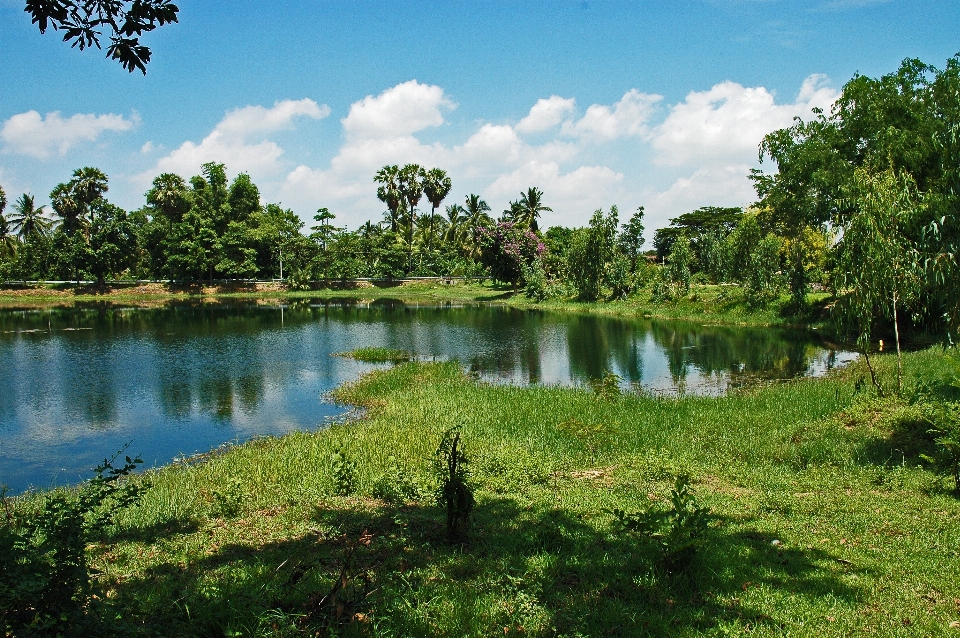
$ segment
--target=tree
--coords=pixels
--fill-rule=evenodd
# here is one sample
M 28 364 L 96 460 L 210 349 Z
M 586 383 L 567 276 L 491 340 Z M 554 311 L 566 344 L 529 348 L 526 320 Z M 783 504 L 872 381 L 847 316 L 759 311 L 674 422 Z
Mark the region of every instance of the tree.
M 424 191 L 423 179 L 424 175 L 423 169 L 418 164 L 407 164 L 401 168 L 398 174 L 398 189 L 402 199 L 407 207 L 404 221 L 406 228 L 406 242 L 408 246 L 408 261 L 407 270 L 412 272 L 413 235 L 415 229 L 416 207 L 423 195 Z
M 106 277 L 118 274 L 135 264 L 137 237 L 135 228 L 128 218 L 127 212 L 101 198 L 93 205 L 93 220 L 90 227 L 89 239 L 83 257 L 85 269 L 96 278 L 98 285 L 104 285 Z
M 618 247 L 620 250 L 629 261 L 631 270 L 635 270 L 645 240 L 643 236 L 644 228 L 643 221 L 644 211 L 644 207 L 640 206 L 627 223 L 622 225 L 622 229 L 617 239 Z
M 153 179 L 153 186 L 146 194 L 147 204 L 151 206 L 154 218 L 158 216 L 164 219 L 168 227 L 174 223 L 179 223 L 192 204 L 189 190 L 184 179 L 177 174 L 169 173 L 164 173 Z
M 11 230 L 17 233 L 18 236 L 22 241 L 34 235 L 46 236 L 54 223 L 44 215 L 44 206 L 36 207 L 34 197 L 29 194 L 23 193 L 13 206 L 13 213 L 10 217 Z
M 444 241 L 449 245 L 460 251 L 464 250 L 466 242 L 464 229 L 469 222 L 469 217 L 466 209 L 457 203 L 446 207 L 447 221 L 447 226 Z
M 518 216 L 513 220 L 530 228 L 534 232 L 538 231 L 538 226 L 537 219 L 542 212 L 552 212 L 552 208 L 545 206 L 542 201 L 543 192 L 535 187 L 530 187 L 526 193 L 522 193 L 518 205 Z
M 523 281 L 523 266 L 530 264 L 544 252 L 545 246 L 533 232 L 511 222 L 498 222 L 494 227 L 482 226 L 474 230 L 476 242 L 480 249 L 480 259 L 484 266 L 489 268 L 493 280 L 512 284 L 516 289 Z
M 677 296 L 684 296 L 689 293 L 691 280 L 691 264 L 694 259 L 689 240 L 685 233 L 681 233 L 673 243 L 664 268 L 664 276 Z
M 613 256 L 618 225 L 618 211 L 616 206 L 612 206 L 608 215 L 601 209 L 595 211 L 587 228 L 578 229 L 573 232 L 568 251 L 568 272 L 578 292 L 579 298 L 586 301 L 594 301 L 599 297 L 608 264 Z
M 399 167 L 396 165 L 387 165 L 380 169 L 374 177 L 374 181 L 380 185 L 377 190 L 377 197 L 388 206 L 388 210 L 389 220 L 392 232 L 398 232 L 399 210 L 403 200 L 399 188 Z
M 179 8 L 168 0 L 26 0 L 25 12 L 29 13 L 42 34 L 50 27 L 58 31 L 63 31 L 63 41 L 83 50 L 91 45 L 101 49 L 100 38 L 106 28 L 111 43 L 107 50 L 106 57 L 117 61 L 128 71 L 140 70 L 145 76 L 152 51 L 138 40 L 144 33 L 153 31 L 156 27 L 178 22 Z
M 890 168 L 880 172 L 858 167 L 854 174 L 855 190 L 851 196 L 855 211 L 843 228 L 843 237 L 840 248 L 841 264 L 838 274 L 838 287 L 846 291 L 841 301 L 841 309 L 858 328 L 858 341 L 869 365 L 869 345 L 875 320 L 880 317 L 892 319 L 898 360 L 898 393 L 902 392 L 902 364 L 900 343 L 899 316 L 904 304 L 916 296 L 920 285 L 921 257 L 915 246 L 903 233 L 920 211 L 919 199 L 915 183 L 910 176 Z M 871 367 L 871 374 L 878 391 L 882 392 Z
M 6 194 L 0 186 L 0 257 L 9 257 L 15 254 L 17 243 L 13 233 L 10 223 L 4 215 L 4 211 L 7 203 Z
M 452 182 L 444 170 L 437 168 L 433 168 L 426 172 L 423 177 L 423 191 L 427 198 L 432 203 L 431 218 L 431 238 L 432 236 L 432 227 L 433 219 L 437 209 L 445 198 L 449 193 L 452 187 Z
M 472 257 L 479 258 L 479 246 L 476 241 L 477 236 L 476 232 L 478 229 L 492 225 L 493 221 L 491 217 L 487 214 L 491 209 L 489 205 L 478 195 L 474 194 L 470 194 L 465 197 L 465 205 L 467 218 L 467 222 L 469 229 L 468 233 L 471 243 L 470 252 Z

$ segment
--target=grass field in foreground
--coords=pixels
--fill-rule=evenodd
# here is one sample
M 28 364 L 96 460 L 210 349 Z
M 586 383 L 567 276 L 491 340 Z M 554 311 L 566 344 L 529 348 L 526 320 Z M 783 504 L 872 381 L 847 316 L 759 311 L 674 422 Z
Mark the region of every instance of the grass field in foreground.
M 685 636 L 758 635 L 762 636 L 955 635 L 960 613 L 960 505 L 945 478 L 921 466 L 920 454 L 930 449 L 917 409 L 898 399 L 878 399 L 855 386 L 865 371 L 858 363 L 829 377 L 779 384 L 721 398 L 624 396 L 606 401 L 583 389 L 498 387 L 473 381 L 455 364 L 407 363 L 370 374 L 338 392 L 340 399 L 367 406 L 366 417 L 321 431 L 250 442 L 197 464 L 168 467 L 146 475 L 152 484 L 141 505 L 123 515 L 121 528 L 89 547 L 100 600 L 115 615 L 114 631 L 145 635 L 315 635 L 323 625 L 339 624 L 337 635 L 400 636 Z M 610 511 L 663 507 L 677 473 L 689 473 L 695 495 L 714 514 L 704 546 L 689 572 L 670 574 L 656 568 L 641 539 L 618 528 Z M 478 494 L 470 541 L 452 546 L 444 541 L 442 513 L 434 503 L 433 454 L 445 429 L 459 426 Z M 907 386 L 947 374 L 941 350 L 907 355 Z M 316 605 L 340 577 L 348 556 L 340 617 Z M 880 358 L 884 378 L 891 379 L 893 359 Z M 355 605 L 349 603 L 368 582 L 370 595 Z

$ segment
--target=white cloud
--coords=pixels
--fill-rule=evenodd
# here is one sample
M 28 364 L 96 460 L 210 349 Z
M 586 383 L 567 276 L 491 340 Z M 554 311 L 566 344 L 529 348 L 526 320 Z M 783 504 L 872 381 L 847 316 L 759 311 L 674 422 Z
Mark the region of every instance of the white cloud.
M 186 176 L 198 173 L 203 163 L 214 161 L 225 163 L 231 171 L 246 172 L 256 175 L 274 175 L 280 168 L 279 159 L 284 151 L 278 144 L 265 138 L 265 134 L 294 127 L 294 119 L 305 116 L 314 119 L 321 119 L 330 115 L 329 107 L 306 99 L 277 101 L 271 109 L 260 106 L 248 106 L 227 112 L 211 133 L 198 144 L 188 140 L 157 162 L 155 166 L 135 178 L 142 182 L 147 182 L 160 173 L 171 172 Z
M 657 105 L 662 99 L 661 95 L 640 93 L 637 89 L 631 89 L 612 107 L 596 104 L 590 106 L 582 118 L 576 122 L 570 121 L 565 122 L 562 128 L 563 134 L 595 141 L 608 141 L 624 137 L 643 136 L 648 132 L 647 124 L 654 113 Z
M 691 176 L 678 178 L 669 188 L 648 199 L 646 206 L 650 228 L 666 226 L 671 218 L 707 205 L 726 206 L 745 206 L 757 198 L 751 182 L 747 178 L 751 166 L 747 164 L 720 166 L 707 166 L 697 169 Z
M 447 98 L 443 90 L 438 86 L 422 84 L 413 79 L 385 91 L 375 97 L 370 95 L 352 105 L 346 118 L 341 121 L 348 138 L 359 139 L 388 139 L 406 136 L 430 127 L 437 127 L 444 123 L 443 111 L 456 108 L 456 104 Z
M 121 132 L 130 130 L 140 122 L 136 112 L 128 119 L 121 115 L 113 114 L 76 114 L 68 118 L 63 118 L 59 111 L 50 112 L 44 117 L 34 110 L 12 116 L 4 122 L 0 135 L 5 143 L 4 151 L 29 155 L 39 159 L 46 159 L 55 154 L 62 156 L 75 146 L 83 142 L 93 142 L 105 131 Z
M 838 96 L 837 92 L 825 85 L 826 76 L 812 75 L 805 80 L 795 103 L 779 105 L 775 103 L 774 95 L 763 87 L 750 88 L 728 81 L 716 85 L 707 91 L 690 93 L 683 102 L 673 106 L 665 121 L 654 131 L 652 144 L 658 153 L 657 161 L 670 165 L 694 165 L 706 162 L 718 163 L 745 162 L 755 160 L 759 143 L 767 133 L 790 125 L 795 116 L 808 118 L 813 107 L 819 107 L 826 110 Z
M 152 152 L 156 148 L 152 141 L 146 141 L 142 146 L 140 150 L 141 154 L 148 154 Z
M 546 131 L 562 123 L 575 108 L 575 100 L 554 95 L 549 98 L 542 98 L 530 109 L 529 114 L 520 121 L 514 128 L 518 133 L 534 133 Z
M 623 196 L 619 191 L 624 175 L 605 166 L 581 166 L 564 174 L 560 164 L 554 161 L 531 160 L 524 163 L 513 171 L 498 178 L 482 192 L 488 202 L 514 200 L 531 185 L 540 188 L 545 194 L 545 203 L 555 210 L 543 214 L 541 224 L 544 228 L 557 224 L 583 226 L 592 210 L 616 203 L 617 196 Z M 500 213 L 495 206 L 494 213 Z

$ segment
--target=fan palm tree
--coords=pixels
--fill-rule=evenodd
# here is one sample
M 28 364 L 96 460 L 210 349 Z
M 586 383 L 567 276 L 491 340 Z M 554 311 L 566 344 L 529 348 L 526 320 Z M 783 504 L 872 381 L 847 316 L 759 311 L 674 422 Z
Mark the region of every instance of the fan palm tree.
M 527 225 L 535 233 L 538 229 L 537 219 L 541 212 L 552 212 L 552 208 L 543 205 L 543 192 L 535 187 L 530 187 L 526 193 L 522 193 L 519 201 L 520 209 L 520 217 L 514 221 Z
M 51 205 L 55 213 L 60 219 L 60 228 L 68 235 L 72 235 L 84 227 L 83 206 L 76 200 L 75 194 L 68 184 L 60 183 L 50 193 Z
M 418 164 L 408 164 L 399 170 L 398 185 L 402 198 L 408 206 L 405 220 L 407 233 L 408 255 L 408 271 L 412 269 L 413 235 L 415 228 L 416 207 L 423 195 L 423 181 L 424 171 Z
M 386 204 L 388 208 L 389 220 L 392 232 L 398 232 L 398 212 L 403 200 L 399 188 L 399 174 L 400 170 L 397 165 L 387 165 L 380 169 L 374 177 L 374 181 L 380 185 L 377 190 L 377 197 Z
M 10 217 L 10 224 L 11 230 L 15 231 L 22 242 L 35 235 L 42 237 L 47 235 L 54 223 L 43 214 L 45 206 L 35 207 L 34 196 L 24 193 L 13 206 L 13 213 Z
M 185 180 L 177 174 L 169 173 L 164 173 L 154 178 L 153 187 L 146 195 L 147 203 L 153 206 L 157 212 L 167 219 L 168 230 L 173 223 L 181 222 L 183 215 L 189 207 L 189 192 Z
M 443 200 L 449 193 L 452 187 L 451 179 L 447 175 L 446 171 L 438 168 L 433 168 L 423 174 L 423 191 L 427 198 L 432 203 L 431 218 L 431 229 L 432 229 L 434 217 Z M 427 247 L 432 248 L 432 245 Z

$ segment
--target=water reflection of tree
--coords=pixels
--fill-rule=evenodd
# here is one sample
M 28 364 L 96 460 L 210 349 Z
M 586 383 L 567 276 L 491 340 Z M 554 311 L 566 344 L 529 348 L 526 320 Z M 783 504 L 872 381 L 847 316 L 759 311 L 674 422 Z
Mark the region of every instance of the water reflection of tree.
M 725 376 L 731 386 L 739 386 L 757 379 L 778 379 L 795 377 L 807 371 L 813 359 L 821 348 L 813 336 L 805 332 L 723 326 L 707 326 L 682 322 L 652 322 L 651 333 L 655 341 L 663 348 L 675 384 L 686 378 L 688 369 L 692 367 L 704 376 Z

